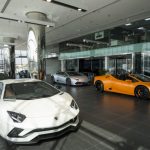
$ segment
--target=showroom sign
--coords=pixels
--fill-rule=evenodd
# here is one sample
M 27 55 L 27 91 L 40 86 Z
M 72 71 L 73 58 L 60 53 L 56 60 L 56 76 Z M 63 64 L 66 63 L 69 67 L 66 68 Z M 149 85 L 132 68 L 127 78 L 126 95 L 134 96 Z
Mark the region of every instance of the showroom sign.
M 95 40 L 101 39 L 104 38 L 104 31 L 99 31 L 101 32 L 96 32 L 95 35 Z

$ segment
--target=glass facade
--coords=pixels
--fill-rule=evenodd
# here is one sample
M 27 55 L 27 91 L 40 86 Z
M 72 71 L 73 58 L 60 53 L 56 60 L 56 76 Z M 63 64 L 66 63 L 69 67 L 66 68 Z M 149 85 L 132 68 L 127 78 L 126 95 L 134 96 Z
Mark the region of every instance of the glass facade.
M 59 44 L 60 50 L 61 53 L 66 52 L 72 52 L 89 50 L 105 48 L 112 47 L 127 45 L 140 43 L 149 42 L 150 42 L 150 20 L 148 21 L 147 21 L 143 19 L 135 22 L 132 22 L 131 25 L 124 25 L 110 29 L 102 31 L 95 32 L 78 38 L 72 39 L 68 41 L 63 42 Z
M 10 57 L 9 48 L 7 47 L 3 47 L 5 48 L 1 48 L 0 51 L 0 73 L 9 73 L 10 69 Z
M 16 61 L 15 59 L 16 65 L 16 72 L 20 72 L 22 70 L 28 70 L 28 66 L 27 51 L 25 50 L 15 50 L 15 55 Z
M 79 59 L 79 69 L 80 71 L 84 70 L 88 70 L 93 72 L 93 68 L 103 68 L 99 67 L 99 63 L 95 62 L 95 63 L 94 67 L 92 67 L 91 59 L 98 59 L 103 58 L 103 60 L 106 56 L 109 58 L 107 64 L 108 64 L 107 68 L 104 62 L 106 61 L 103 61 L 103 67 L 106 70 L 122 69 L 131 72 L 139 73 L 143 73 L 146 75 L 150 75 L 150 24 L 150 20 L 143 20 L 145 19 L 134 22 L 133 22 L 129 25 L 124 25 L 110 29 L 93 33 L 77 38 L 66 41 L 59 44 L 60 50 L 60 55 L 59 59 L 62 60 L 70 60 Z M 91 61 L 87 61 L 88 58 Z
M 113 72 L 119 70 L 124 70 L 128 72 L 133 72 L 132 59 L 132 54 L 127 54 L 129 55 L 123 55 L 110 57 L 108 63 L 108 70 L 109 72 Z
M 142 58 L 143 68 L 142 69 L 145 75 L 146 75 L 150 76 L 150 52 L 146 52 L 148 53 L 143 53 Z
M 0 72 L 3 73 L 4 71 L 4 60 L 3 49 L 0 49 Z
M 72 60 L 66 60 L 66 70 L 69 71 L 78 71 L 78 60 L 76 59 Z

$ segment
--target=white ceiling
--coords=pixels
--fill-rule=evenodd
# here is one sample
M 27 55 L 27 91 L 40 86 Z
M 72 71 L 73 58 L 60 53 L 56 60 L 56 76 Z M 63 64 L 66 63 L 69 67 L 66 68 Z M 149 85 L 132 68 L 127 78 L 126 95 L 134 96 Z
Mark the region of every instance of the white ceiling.
M 89 33 L 102 30 L 126 23 L 145 18 L 150 16 L 150 4 L 149 0 L 56 0 L 70 5 L 82 8 L 88 10 L 85 12 L 81 12 L 68 8 L 51 3 L 48 3 L 42 0 L 0 0 L 0 16 L 1 17 L 23 20 L 25 21 L 28 19 L 25 14 L 28 12 L 33 11 L 42 12 L 46 14 L 49 20 L 50 21 L 42 22 L 45 24 L 55 23 L 55 27 L 51 28 L 46 28 L 46 41 L 47 45 L 63 41 Z M 28 29 L 27 27 L 29 25 L 25 23 L 20 23 L 13 21 L 8 20 L 0 19 L 0 37 L 14 37 L 16 40 L 16 49 L 26 49 L 26 45 Z M 5 2 L 9 2 L 5 10 L 4 9 Z M 36 20 L 37 22 L 41 23 L 40 21 Z M 5 12 L 1 12 L 3 10 Z

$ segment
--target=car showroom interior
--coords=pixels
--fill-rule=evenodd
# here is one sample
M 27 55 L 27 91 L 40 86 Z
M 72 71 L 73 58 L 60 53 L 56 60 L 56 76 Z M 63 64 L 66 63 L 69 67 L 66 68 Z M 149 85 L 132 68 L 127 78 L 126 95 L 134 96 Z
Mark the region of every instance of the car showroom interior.
M 0 150 L 150 150 L 150 50 L 150 0 L 31 0 L 0 0 L 0 101 Z

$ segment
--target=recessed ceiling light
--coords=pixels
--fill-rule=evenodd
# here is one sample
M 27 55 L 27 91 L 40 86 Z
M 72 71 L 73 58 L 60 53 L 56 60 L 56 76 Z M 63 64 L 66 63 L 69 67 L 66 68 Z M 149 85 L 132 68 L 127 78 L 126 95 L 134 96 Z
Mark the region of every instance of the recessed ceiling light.
M 80 8 L 78 8 L 78 11 L 82 11 L 82 9 Z
M 86 12 L 87 10 L 81 8 L 75 7 L 77 6 L 70 5 L 66 3 L 62 2 L 58 0 L 42 0 L 47 2 L 51 3 L 50 2 L 54 4 L 59 5 L 64 7 L 69 8 L 73 10 L 81 11 L 82 12 Z
M 26 23 L 22 20 L 18 20 L 18 23 Z
M 149 21 L 150 19 L 150 18 L 147 18 L 144 20 Z
M 49 26 L 51 25 L 46 25 L 47 28 L 51 27 Z
M 142 30 L 146 30 L 145 29 L 144 27 L 140 27 L 136 29 Z
M 86 42 L 86 39 L 83 39 L 83 42 Z
M 133 25 L 130 23 L 126 23 L 128 24 L 124 24 L 127 26 Z

